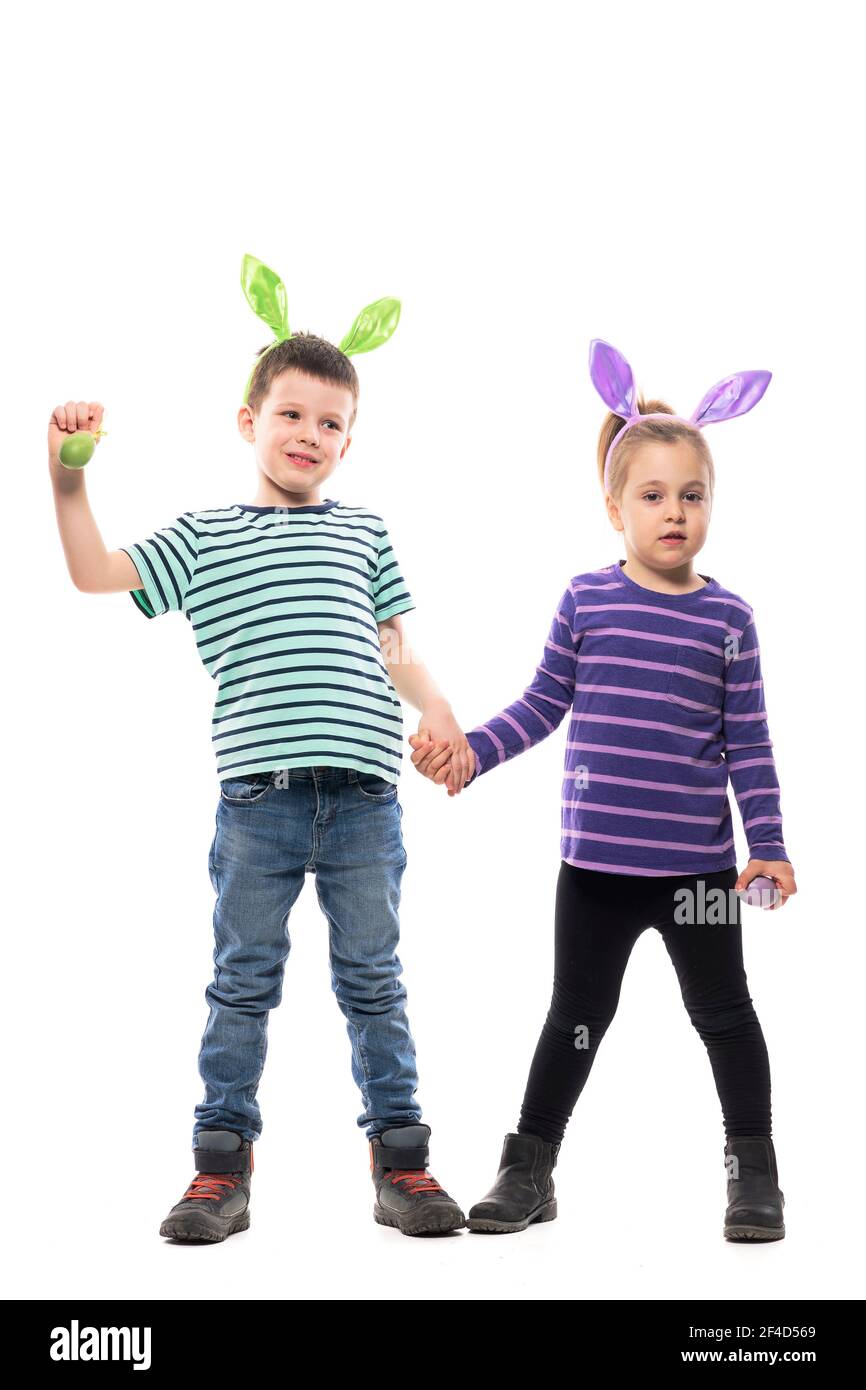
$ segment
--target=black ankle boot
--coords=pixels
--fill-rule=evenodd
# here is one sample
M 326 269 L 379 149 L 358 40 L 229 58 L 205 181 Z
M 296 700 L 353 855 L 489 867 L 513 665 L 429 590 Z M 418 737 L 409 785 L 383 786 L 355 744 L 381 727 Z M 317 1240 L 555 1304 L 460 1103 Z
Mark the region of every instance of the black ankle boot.
M 727 1185 L 728 1206 L 725 1214 L 724 1235 L 726 1239 L 736 1241 L 764 1241 L 781 1239 L 786 1235 L 783 1217 L 784 1195 L 779 1188 L 776 1160 L 772 1138 L 766 1136 L 727 1137 L 725 1149 L 726 1166 L 729 1174 Z
M 429 1154 L 428 1142 L 431 1131 L 427 1124 L 419 1124 L 392 1127 L 369 1139 L 370 1167 L 375 1190 L 374 1219 L 379 1224 L 394 1227 L 408 1235 L 442 1234 L 461 1229 L 465 1224 L 464 1212 L 427 1170 Z
M 219 1242 L 232 1234 L 244 1231 L 250 1227 L 250 1186 L 254 1163 L 252 1142 L 244 1139 L 237 1132 L 225 1130 L 200 1130 L 193 1151 L 196 1175 L 181 1200 L 175 1204 L 160 1226 L 160 1235 L 179 1241 Z
M 561 1144 L 553 1144 L 531 1134 L 508 1133 L 505 1137 L 499 1169 L 495 1182 L 485 1198 L 470 1209 L 466 1224 L 471 1232 L 503 1233 L 523 1231 L 532 1223 L 550 1221 L 556 1218 L 557 1211 L 552 1174 Z

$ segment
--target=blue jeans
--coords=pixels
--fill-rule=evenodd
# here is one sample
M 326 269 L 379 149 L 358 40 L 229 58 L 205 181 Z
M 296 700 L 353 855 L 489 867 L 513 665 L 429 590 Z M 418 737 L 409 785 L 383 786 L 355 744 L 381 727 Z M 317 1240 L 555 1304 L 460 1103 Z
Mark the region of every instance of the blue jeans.
M 398 955 L 400 885 L 406 862 L 396 785 L 366 772 L 338 767 L 318 766 L 275 770 L 222 781 L 208 868 L 217 897 L 214 915 L 214 979 L 204 994 L 211 1009 L 201 1041 L 198 1067 L 205 1086 L 204 1100 L 195 1109 L 193 1147 L 200 1129 L 230 1128 L 253 1142 L 260 1137 L 263 1120 L 255 1097 L 266 1059 L 268 1013 L 280 1003 L 285 962 L 290 951 L 288 917 L 309 872 L 314 874 L 318 899 L 328 923 L 332 988 L 346 1020 L 352 1055 L 352 1072 L 365 1108 L 357 1120 L 369 1138 L 391 1126 L 418 1123 L 422 1112 L 414 1097 L 418 1083 L 414 1044 L 405 1010 L 406 994 Z

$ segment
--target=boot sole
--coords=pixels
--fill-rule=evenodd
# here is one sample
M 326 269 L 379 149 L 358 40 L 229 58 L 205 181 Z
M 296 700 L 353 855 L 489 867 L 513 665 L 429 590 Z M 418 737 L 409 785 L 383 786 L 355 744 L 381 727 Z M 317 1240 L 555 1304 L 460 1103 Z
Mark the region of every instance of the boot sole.
M 557 1218 L 557 1202 L 555 1200 L 538 1209 L 525 1219 L 519 1222 L 507 1222 L 485 1217 L 468 1218 L 466 1224 L 470 1231 L 496 1234 L 518 1232 L 525 1230 L 531 1224 L 547 1222 Z
M 458 1218 L 453 1214 L 443 1212 L 437 1217 L 434 1211 L 427 1213 L 426 1219 L 418 1219 L 414 1222 L 406 1218 L 401 1219 L 396 1213 L 386 1211 L 377 1202 L 373 1209 L 374 1220 L 379 1224 L 400 1230 L 405 1235 L 431 1235 L 446 1234 L 464 1227 L 467 1223 L 461 1211 Z
M 248 1211 L 229 1224 L 225 1230 L 221 1231 L 202 1225 L 167 1219 L 160 1225 L 159 1235 L 176 1241 L 187 1242 L 219 1243 L 231 1235 L 248 1229 L 250 1225 L 250 1217 Z
M 749 1242 L 753 1241 L 762 1242 L 778 1240 L 784 1238 L 786 1233 L 784 1225 L 776 1228 L 743 1225 L 725 1227 L 723 1232 L 725 1239 L 737 1242 Z

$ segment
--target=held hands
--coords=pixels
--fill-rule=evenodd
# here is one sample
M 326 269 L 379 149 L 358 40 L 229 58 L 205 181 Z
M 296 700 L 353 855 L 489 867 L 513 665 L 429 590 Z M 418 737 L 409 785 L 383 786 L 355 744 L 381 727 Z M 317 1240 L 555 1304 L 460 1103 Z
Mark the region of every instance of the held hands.
M 793 868 L 788 861 L 767 861 L 750 859 L 746 867 L 739 875 L 734 885 L 736 891 L 746 888 L 753 878 L 763 875 L 773 880 L 782 895 L 779 901 L 766 910 L 778 910 L 784 906 L 788 898 L 797 892 Z
M 417 734 L 409 736 L 409 742 L 413 748 L 412 762 L 420 773 L 437 783 L 446 785 L 449 796 L 458 795 L 475 769 L 474 753 L 447 705 L 436 705 L 424 711 Z

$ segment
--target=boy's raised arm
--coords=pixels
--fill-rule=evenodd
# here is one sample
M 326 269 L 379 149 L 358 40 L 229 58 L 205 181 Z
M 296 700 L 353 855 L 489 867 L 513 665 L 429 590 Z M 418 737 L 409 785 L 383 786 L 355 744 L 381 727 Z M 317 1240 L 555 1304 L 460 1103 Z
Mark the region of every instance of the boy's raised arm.
M 104 410 L 99 403 L 69 402 L 64 406 L 58 406 L 52 414 L 48 429 L 49 468 L 59 532 L 70 576 L 76 587 L 83 592 L 115 592 L 139 588 L 141 583 L 137 569 L 128 555 L 119 550 L 107 551 L 91 511 L 86 492 L 83 469 L 66 469 L 60 461 L 59 452 L 65 439 L 80 430 L 98 431 Z

